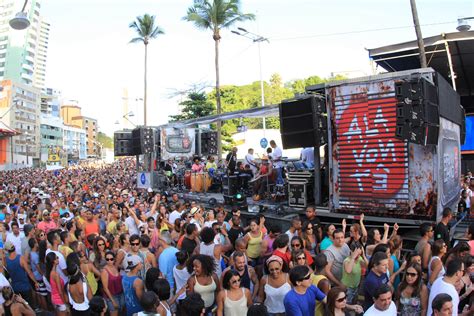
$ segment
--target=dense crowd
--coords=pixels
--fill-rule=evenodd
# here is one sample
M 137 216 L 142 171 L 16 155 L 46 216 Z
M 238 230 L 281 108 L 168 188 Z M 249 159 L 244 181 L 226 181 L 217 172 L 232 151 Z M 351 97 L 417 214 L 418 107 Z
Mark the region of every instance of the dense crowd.
M 448 229 L 454 212 L 444 209 L 442 220 L 436 225 L 424 222 L 420 227 L 420 239 L 413 250 L 404 249 L 398 225 L 366 229 L 363 215 L 351 224 L 345 221 L 322 226 L 314 208 L 308 206 L 304 216 L 292 219 L 290 228 L 286 231 L 261 215 L 244 220 L 238 208 L 227 209 L 220 205 L 210 208 L 193 201 L 182 200 L 178 195 L 135 189 L 136 173 L 133 159 L 123 159 L 110 164 L 81 165 L 51 172 L 41 169 L 25 169 L 0 173 L 0 245 L 1 251 L 0 302 L 3 315 L 132 315 L 216 315 L 221 316 L 262 315 L 430 315 L 474 315 L 473 293 L 474 267 L 474 224 L 466 233 L 466 240 L 453 242 Z M 467 177 L 462 193 L 464 203 L 471 198 L 474 183 Z

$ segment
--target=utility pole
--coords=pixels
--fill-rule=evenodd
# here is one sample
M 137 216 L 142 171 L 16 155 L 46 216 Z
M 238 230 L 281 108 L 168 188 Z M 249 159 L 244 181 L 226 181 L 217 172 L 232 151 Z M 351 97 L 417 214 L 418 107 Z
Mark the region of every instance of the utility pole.
M 421 68 L 426 68 L 427 64 L 425 52 L 424 41 L 422 35 L 419 21 L 418 16 L 416 4 L 416 0 L 410 0 L 411 7 L 413 20 L 418 43 L 419 53 L 420 62 Z

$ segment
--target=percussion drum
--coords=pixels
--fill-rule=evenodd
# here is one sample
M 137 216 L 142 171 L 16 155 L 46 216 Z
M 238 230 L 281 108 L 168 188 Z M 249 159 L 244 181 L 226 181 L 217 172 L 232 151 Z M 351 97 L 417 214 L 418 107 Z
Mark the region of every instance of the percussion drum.
M 198 173 L 192 173 L 191 176 L 191 191 L 194 192 L 207 192 L 207 191 L 211 185 L 211 178 L 207 172 L 202 172 Z
M 191 172 L 190 170 L 186 170 L 185 173 L 184 178 L 184 182 L 185 186 L 187 189 L 191 189 Z

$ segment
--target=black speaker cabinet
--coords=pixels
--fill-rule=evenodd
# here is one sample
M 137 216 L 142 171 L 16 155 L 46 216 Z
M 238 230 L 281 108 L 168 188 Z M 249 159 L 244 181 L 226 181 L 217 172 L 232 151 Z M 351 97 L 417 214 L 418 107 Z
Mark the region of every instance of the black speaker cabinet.
M 285 100 L 281 103 L 279 108 L 280 114 L 280 130 L 282 138 L 282 144 L 284 149 L 304 147 L 311 147 L 315 145 L 318 138 L 321 145 L 327 142 L 327 116 L 323 115 L 326 111 L 325 98 L 310 95 L 295 99 Z

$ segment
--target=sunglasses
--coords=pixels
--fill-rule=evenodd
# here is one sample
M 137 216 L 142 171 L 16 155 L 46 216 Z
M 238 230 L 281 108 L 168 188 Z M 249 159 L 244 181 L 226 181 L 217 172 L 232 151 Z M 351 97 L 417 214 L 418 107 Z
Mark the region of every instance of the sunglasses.
M 132 246 L 137 246 L 141 243 L 137 242 L 139 243 L 131 243 Z
M 312 227 L 307 227 L 307 230 L 312 230 L 314 228 Z
M 406 276 L 415 277 L 419 276 L 418 275 L 418 273 L 414 273 L 406 272 Z
M 113 257 L 110 257 L 106 258 L 106 261 L 114 261 L 114 258 Z
M 344 301 L 345 299 L 346 301 L 346 296 L 343 297 L 335 300 L 340 303 Z
M 231 281 L 231 284 L 236 284 L 240 283 L 241 280 L 240 279 L 236 279 L 236 280 Z
M 301 244 L 297 243 L 299 244 L 292 244 L 292 247 L 301 247 Z
M 298 260 L 304 260 L 307 258 L 305 256 L 301 256 L 296 258 Z
M 100 247 L 102 246 L 105 246 L 105 244 L 103 243 L 101 243 L 99 244 L 96 245 Z
M 311 278 L 311 274 L 308 274 L 308 275 L 298 281 L 310 280 L 309 279 Z

